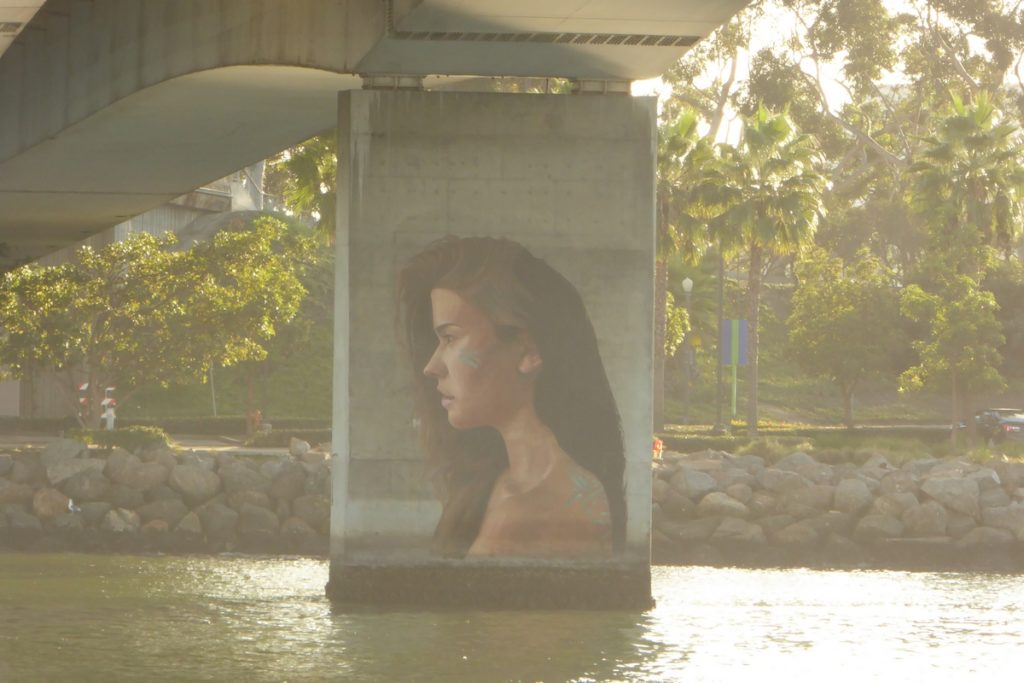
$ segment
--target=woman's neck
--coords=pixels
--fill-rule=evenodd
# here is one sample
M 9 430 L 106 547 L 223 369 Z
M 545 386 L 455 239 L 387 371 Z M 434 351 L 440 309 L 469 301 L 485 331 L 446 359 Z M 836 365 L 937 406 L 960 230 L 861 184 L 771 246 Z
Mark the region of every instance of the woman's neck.
M 498 430 L 502 437 L 508 454 L 509 468 L 505 476 L 506 483 L 517 491 L 529 490 L 545 478 L 562 453 L 556 438 L 547 425 L 531 409 L 522 411 Z

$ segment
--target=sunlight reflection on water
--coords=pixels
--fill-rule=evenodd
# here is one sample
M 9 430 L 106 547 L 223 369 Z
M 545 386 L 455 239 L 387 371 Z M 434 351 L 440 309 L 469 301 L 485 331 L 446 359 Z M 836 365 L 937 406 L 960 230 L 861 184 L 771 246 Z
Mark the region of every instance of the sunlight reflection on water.
M 564 680 L 723 681 L 753 675 L 800 680 L 1019 680 L 1024 662 L 1024 582 L 1016 575 L 868 571 L 754 570 L 658 567 L 653 572 L 657 608 L 646 612 L 509 612 L 389 610 L 333 607 L 323 596 L 328 564 L 320 560 L 237 557 L 113 557 L 78 555 L 0 555 L 0 680 L 92 679 L 125 680 L 464 680 Z

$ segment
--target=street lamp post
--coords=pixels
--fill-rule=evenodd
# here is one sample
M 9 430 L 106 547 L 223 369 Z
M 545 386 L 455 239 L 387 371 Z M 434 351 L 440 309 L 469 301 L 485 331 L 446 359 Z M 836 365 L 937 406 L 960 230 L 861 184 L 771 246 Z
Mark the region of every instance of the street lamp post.
M 690 330 L 688 330 L 683 339 L 684 367 L 683 402 L 682 411 L 682 420 L 684 424 L 689 424 L 689 410 L 691 383 L 692 367 L 692 359 L 690 339 Z M 688 277 L 683 279 L 681 284 L 684 294 L 684 305 L 692 331 L 691 308 L 691 295 L 694 282 Z

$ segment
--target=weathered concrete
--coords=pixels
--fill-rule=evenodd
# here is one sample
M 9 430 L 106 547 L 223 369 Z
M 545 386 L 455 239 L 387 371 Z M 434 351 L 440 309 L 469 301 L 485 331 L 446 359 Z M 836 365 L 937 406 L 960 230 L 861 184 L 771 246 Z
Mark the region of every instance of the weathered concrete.
M 332 550 L 332 582 L 341 596 L 352 592 L 339 588 L 346 567 L 432 565 L 427 548 L 440 511 L 425 476 L 412 422 L 411 369 L 398 346 L 394 331 L 397 273 L 402 263 L 431 241 L 444 235 L 509 237 L 545 259 L 577 286 L 587 306 L 622 419 L 626 448 L 627 542 L 626 563 L 638 568 L 638 580 L 648 586 L 651 489 L 650 456 L 654 217 L 655 104 L 652 99 L 617 96 L 508 96 L 494 93 L 344 92 L 340 97 L 339 142 L 339 166 L 336 292 L 350 294 L 336 297 Z

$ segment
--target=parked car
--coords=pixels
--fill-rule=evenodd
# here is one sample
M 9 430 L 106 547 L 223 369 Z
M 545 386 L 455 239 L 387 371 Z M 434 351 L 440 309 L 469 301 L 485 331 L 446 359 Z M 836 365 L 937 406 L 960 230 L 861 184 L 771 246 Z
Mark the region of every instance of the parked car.
M 1005 439 L 1024 440 L 1024 409 L 1008 408 L 988 408 L 977 411 L 974 416 L 978 436 L 989 442 L 998 442 Z

